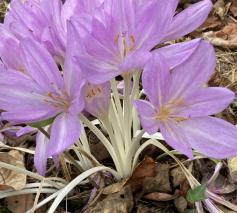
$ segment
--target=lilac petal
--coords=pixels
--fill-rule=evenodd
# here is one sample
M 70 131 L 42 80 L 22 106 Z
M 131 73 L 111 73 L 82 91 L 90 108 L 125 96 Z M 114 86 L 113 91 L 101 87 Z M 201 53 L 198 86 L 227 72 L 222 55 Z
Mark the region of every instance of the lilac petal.
M 50 27 L 46 27 L 43 32 L 41 38 L 41 42 L 47 49 L 50 53 L 55 59 L 55 61 L 59 64 L 63 64 L 64 59 L 65 55 L 65 44 L 62 43 L 59 39 L 57 35 L 57 33 L 54 27 L 48 26 Z
M 192 149 L 190 145 L 187 141 L 185 136 L 183 133 L 182 129 L 179 124 L 179 123 L 172 121 L 168 121 L 166 122 L 161 124 L 160 126 L 160 130 L 167 144 L 168 144 L 175 149 L 181 153 L 186 155 L 187 156 L 192 159 L 193 157 Z
M 167 46 L 157 49 L 152 52 L 154 54 L 162 54 L 165 58 L 171 70 L 172 69 L 181 64 L 189 58 L 198 47 L 200 45 L 201 39 L 195 39 L 193 40 L 179 43 Z
M 75 57 L 76 61 L 80 66 L 83 73 L 83 75 L 90 83 L 95 84 L 102 84 L 110 80 L 120 74 L 121 74 L 116 66 L 102 61 L 95 58 L 84 56 L 79 56 Z
M 110 94 L 110 83 L 108 82 L 105 83 L 100 85 L 92 85 L 89 83 L 85 85 L 83 90 L 85 101 L 85 110 L 94 116 L 100 118 L 106 113 L 108 113 L 109 108 Z
M 169 29 L 166 34 L 162 40 L 164 43 L 164 41 L 173 40 L 181 37 L 191 32 L 200 26 L 207 18 L 213 6 L 211 0 L 204 0 L 195 4 L 194 4 L 175 16 Z
M 175 12 L 175 10 L 178 4 L 178 0 L 171 0 L 167 1 L 161 0 L 157 0 L 155 1 L 147 1 L 141 6 L 137 8 L 136 17 L 136 31 L 135 35 L 137 43 L 139 48 L 142 47 L 148 50 L 152 49 L 153 47 L 159 43 L 160 43 L 163 33 L 167 31 L 168 30 Z
M 27 1 L 23 2 L 20 0 L 14 0 L 10 5 L 10 11 L 8 12 L 6 21 L 3 23 L 7 26 L 15 33 L 18 38 L 24 38 L 32 36 L 39 41 L 42 31 L 46 24 L 46 20 L 44 15 L 41 10 L 39 2 L 35 1 Z M 15 29 L 21 29 L 24 31 L 18 31 Z M 18 28 L 13 27 L 13 24 L 14 22 L 14 25 L 18 27 Z M 27 35 L 25 33 L 28 31 Z
M 53 117 L 58 113 L 54 111 L 38 110 L 33 109 L 33 110 L 29 108 L 30 109 L 23 109 L 20 111 L 15 111 L 3 112 L 1 115 L 1 120 L 7 120 L 12 122 L 10 123 L 17 124 L 28 123 L 28 124 L 37 122 L 42 121 Z M 25 113 L 27 110 L 27 116 L 26 113 Z
M 29 126 L 24 126 L 26 127 L 22 127 L 16 132 L 16 136 L 19 137 L 23 135 L 37 131 L 38 130 L 34 128 Z
M 61 88 L 62 90 L 63 81 L 57 66 L 55 62 L 47 50 L 41 45 L 35 41 L 34 41 L 30 39 L 23 39 L 20 44 L 23 55 L 25 59 L 25 66 L 28 72 L 29 73 L 30 73 L 33 78 L 45 91 L 50 92 L 57 92 L 57 90 Z
M 133 0 L 121 0 L 119 1 L 115 0 L 112 0 L 108 1 L 104 1 L 104 7 L 106 11 L 111 17 L 111 18 L 115 20 L 115 24 L 119 31 L 122 32 L 127 32 L 128 34 L 132 34 L 134 30 L 133 28 L 135 21 L 135 9 L 134 11 L 135 5 L 135 1 Z
M 82 74 L 79 66 L 73 61 L 73 57 L 77 52 L 79 48 L 78 45 L 77 35 L 74 28 L 72 24 L 68 21 L 68 26 L 67 33 L 68 31 L 67 42 L 67 46 L 65 59 L 64 66 L 64 80 L 66 89 L 68 93 L 71 97 L 76 97 L 77 95 L 80 90 L 81 86 L 84 82 Z
M 153 105 L 149 102 L 142 100 L 135 100 L 134 103 L 134 105 L 137 111 L 140 118 L 141 124 L 143 128 L 147 133 L 152 134 L 156 133 L 159 128 L 159 123 L 157 119 L 156 118 L 156 114 L 157 114 L 156 110 Z
M 3 42 L 3 46 L 1 50 L 1 58 L 3 62 L 6 66 L 8 68 L 14 69 L 16 70 L 23 71 L 22 68 L 23 68 L 22 64 L 22 60 L 19 45 L 19 43 L 12 39 L 8 39 Z M 12 51 L 9 51 L 10 50 Z
M 232 157 L 237 155 L 237 128 L 233 125 L 221 119 L 216 118 L 212 117 L 201 117 L 199 118 L 194 118 L 181 122 L 180 127 L 184 130 L 182 131 L 185 135 L 188 143 L 195 149 L 196 149 L 206 156 L 216 158 L 220 158 L 220 159 Z
M 187 105 L 187 108 L 185 108 L 184 113 L 187 114 L 192 117 L 199 117 L 213 115 L 218 113 L 222 111 L 234 100 L 235 96 L 234 92 L 225 88 L 211 87 L 209 88 L 205 88 L 201 89 L 194 93 L 193 93 L 188 97 L 186 97 L 185 101 L 185 105 Z
M 66 26 L 64 29 L 64 26 L 62 22 L 61 14 L 62 6 L 62 1 L 58 0 L 53 0 L 55 1 L 49 1 L 48 5 L 49 9 L 50 17 L 52 20 L 53 24 L 49 26 L 51 27 L 55 30 L 56 34 L 55 34 L 57 38 L 63 47 L 65 47 L 66 39 Z
M 200 88 L 207 82 L 214 71 L 216 63 L 215 53 L 214 49 L 212 45 L 205 41 L 201 41 L 200 44 L 196 50 L 191 56 L 188 60 L 176 67 L 172 72 L 172 81 L 170 85 L 170 96 L 175 99 L 186 96 L 196 90 Z
M 14 114 L 18 112 L 20 114 L 24 114 L 26 118 L 28 114 L 25 114 L 25 112 L 32 113 L 35 111 L 36 116 L 37 113 L 46 115 L 47 114 L 57 113 L 57 109 L 50 105 L 46 102 L 47 96 L 42 95 L 42 91 L 32 79 L 28 76 L 18 71 L 10 70 L 0 72 L 0 108 L 6 111 L 8 111 Z
M 154 54 L 146 65 L 143 72 L 142 79 L 142 83 L 144 90 L 152 104 L 157 107 L 158 107 L 166 102 L 169 87 L 170 81 L 170 73 L 168 65 L 166 64 L 163 56 L 159 54 Z
M 79 139 L 80 135 L 80 122 L 77 116 L 76 115 L 72 115 L 69 113 L 61 113 L 63 114 L 58 115 L 54 121 L 52 125 L 51 132 L 50 141 L 48 145 L 48 152 L 50 156 L 57 155 L 61 153 L 72 145 Z
M 150 53 L 147 51 L 140 50 L 132 53 L 125 58 L 124 61 L 119 68 L 120 71 L 124 73 L 132 71 L 132 72 L 134 71 L 143 69 L 143 68 L 150 57 Z
M 0 24 L 0 42 L 1 40 L 0 45 L 0 54 L 2 54 L 2 49 L 4 45 L 4 43 L 5 41 L 11 39 L 9 40 L 14 40 L 12 41 L 18 42 L 14 35 L 2 24 Z
M 48 150 L 49 139 L 42 133 L 40 132 L 38 132 L 36 138 L 36 146 L 34 158 L 34 164 L 39 174 L 44 176 L 46 171 L 47 160 L 49 156 L 47 152 Z

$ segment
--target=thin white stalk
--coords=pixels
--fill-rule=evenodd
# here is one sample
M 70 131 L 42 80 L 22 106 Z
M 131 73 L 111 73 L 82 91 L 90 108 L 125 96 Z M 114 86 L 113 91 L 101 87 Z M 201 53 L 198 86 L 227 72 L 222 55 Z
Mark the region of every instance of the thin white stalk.
M 38 187 L 38 192 L 37 192 L 35 197 L 34 202 L 32 209 L 32 213 L 36 212 L 35 211 L 35 208 L 38 202 L 40 195 L 42 192 L 44 181 L 43 179 L 42 181 L 39 188 Z
M 57 197 L 54 201 L 52 205 L 51 204 L 49 211 L 48 209 L 48 213 L 54 213 L 60 203 L 71 190 L 76 187 L 79 183 L 93 174 L 100 171 L 107 171 L 111 172 L 118 180 L 120 177 L 121 176 L 118 176 L 117 172 L 107 167 L 101 166 L 99 167 L 92 168 L 86 171 L 77 177 L 73 180 L 66 186 L 61 190 Z
M 123 130 L 121 120 L 119 117 L 118 110 L 117 112 L 116 105 L 114 99 L 115 98 L 111 98 L 111 108 L 112 106 L 111 112 L 114 112 L 114 115 L 116 119 L 119 126 L 119 129 L 123 135 Z
M 124 77 L 124 83 L 125 87 L 124 92 L 124 102 L 123 106 L 124 114 L 124 130 L 125 136 L 124 134 L 125 140 L 125 153 L 127 153 L 129 149 L 129 147 L 131 143 L 131 129 L 130 122 L 131 104 L 130 96 L 131 80 L 131 75 L 129 74 L 125 74 Z
M 3 192 L 0 195 L 0 199 L 7 198 L 5 197 L 15 196 L 27 194 L 31 194 L 36 193 L 38 192 L 38 188 L 35 188 L 31 189 L 25 189 L 17 191 L 5 192 L 7 193 Z M 48 188 L 42 188 L 41 194 L 42 193 L 53 193 L 59 190 L 56 189 Z
M 121 174 L 123 173 L 122 170 L 121 165 L 122 165 L 118 158 L 117 154 L 114 149 L 110 142 L 108 140 L 100 130 L 95 126 L 91 124 L 91 123 L 84 115 L 80 114 L 80 118 L 88 127 L 99 139 L 104 145 L 105 147 L 108 151 L 114 162 L 116 168 L 119 173 Z
M 59 190 L 56 192 L 52 194 L 45 199 L 40 202 L 35 206 L 34 210 L 36 210 L 46 204 L 52 200 L 56 197 L 58 196 L 58 195 L 62 190 L 63 189 Z M 34 209 L 33 208 L 29 210 L 25 213 L 32 213 L 30 212 Z
M 63 187 L 66 185 L 58 182 L 57 184 L 62 186 L 59 187 L 57 187 L 50 185 L 52 184 L 46 183 L 44 182 L 42 185 L 43 188 L 48 187 L 48 188 L 51 187 L 59 189 L 63 188 Z M 33 188 L 37 188 L 41 186 L 41 183 L 29 183 L 31 184 L 26 184 L 24 188 L 25 189 Z M 15 191 L 13 190 L 8 190 L 11 191 Z M 48 179 L 43 180 L 45 181 Z
M 119 116 L 120 122 L 121 124 L 125 123 L 123 121 L 123 112 L 121 104 L 119 95 L 116 83 L 116 81 L 117 80 L 113 79 L 111 81 L 111 86 L 113 94 L 113 96 L 115 103 L 116 108 Z
M 106 119 L 103 121 L 102 122 L 107 131 L 113 146 L 116 153 L 118 153 L 117 155 L 119 159 L 120 163 L 121 162 L 123 158 L 123 154 L 125 153 L 122 152 L 123 148 L 122 144 L 121 144 L 119 140 L 118 142 L 115 136 L 114 132 L 111 127 L 108 119 Z
M 23 168 L 18 167 L 13 165 L 2 162 L 0 162 L 0 167 L 11 170 L 15 172 L 24 174 L 31 177 L 41 181 L 42 181 L 44 178 L 46 183 L 47 182 L 56 188 L 61 188 L 61 186 L 54 182 L 49 180 L 49 178 L 46 178 L 36 173 L 31 172 Z
M 131 168 L 133 167 L 132 164 L 132 160 L 134 156 L 140 145 L 140 142 L 145 132 L 145 130 L 143 130 L 139 132 L 139 134 L 132 139 L 131 146 L 130 145 L 129 150 L 127 154 L 126 155 L 126 160 L 127 162 L 131 162 L 130 165 L 131 163 Z
M 15 150 L 30 154 L 34 155 L 35 153 L 35 151 L 29 149 L 17 147 L 13 147 L 3 144 L 5 143 L 0 142 L 0 147 L 6 148 L 11 150 Z
M 131 102 L 135 101 L 134 100 L 139 98 L 139 88 L 141 72 L 136 72 L 133 76 L 133 88 L 131 96 Z M 132 115 L 133 132 L 133 135 L 135 135 L 138 129 L 139 130 L 140 128 L 140 121 L 138 117 L 137 113 L 134 107 L 133 106 Z
M 124 140 L 122 135 L 122 131 L 119 125 L 119 123 L 117 119 L 116 118 L 116 111 L 115 113 L 114 108 L 111 108 L 109 112 L 109 121 L 112 126 L 112 127 L 114 134 L 115 137 L 117 142 L 119 143 L 119 148 L 121 153 L 124 148 L 124 143 L 123 139 Z
M 85 151 L 88 153 L 92 153 L 91 152 L 88 139 L 86 134 L 85 129 L 83 124 L 81 124 L 81 137 L 80 135 L 81 142 Z

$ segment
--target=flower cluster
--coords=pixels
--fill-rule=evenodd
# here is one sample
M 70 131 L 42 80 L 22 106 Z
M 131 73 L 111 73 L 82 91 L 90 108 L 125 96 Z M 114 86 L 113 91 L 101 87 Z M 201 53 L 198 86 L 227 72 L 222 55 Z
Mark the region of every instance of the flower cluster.
M 190 158 L 193 158 L 193 148 L 204 155 L 215 158 L 226 158 L 237 154 L 237 128 L 223 120 L 210 116 L 220 112 L 228 106 L 235 97 L 234 93 L 224 88 L 206 87 L 205 85 L 215 69 L 215 53 L 213 47 L 207 42 L 200 39 L 169 45 L 168 41 L 177 39 L 193 31 L 205 21 L 212 7 L 211 0 L 203 0 L 191 6 L 179 13 L 175 12 L 180 0 L 67 0 L 63 2 L 59 0 L 12 0 L 5 18 L 4 23 L 0 25 L 0 54 L 1 60 L 0 83 L 0 95 L 1 121 L 8 121 L 14 125 L 24 124 L 38 128 L 35 158 L 35 166 L 40 174 L 45 174 L 47 159 L 52 156 L 56 160 L 58 155 L 75 143 L 79 144 L 86 152 L 90 156 L 89 146 L 86 135 L 85 127 L 93 131 L 105 146 L 113 159 L 118 177 L 122 178 L 129 176 L 136 165 L 136 160 L 141 150 L 140 141 L 145 131 L 151 135 L 160 131 L 164 139 L 169 145 Z M 96 124 L 91 122 L 87 117 L 88 112 L 96 119 Z M 85 156 L 81 156 L 81 161 L 86 162 Z M 158 48 L 158 44 L 165 44 L 162 48 Z M 94 165 L 86 163 L 87 168 Z

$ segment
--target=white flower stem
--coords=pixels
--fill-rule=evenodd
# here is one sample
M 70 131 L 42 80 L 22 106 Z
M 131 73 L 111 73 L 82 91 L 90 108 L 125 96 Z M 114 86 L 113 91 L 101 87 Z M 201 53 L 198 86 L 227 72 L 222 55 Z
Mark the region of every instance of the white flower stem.
M 131 102 L 135 101 L 134 100 L 139 98 L 139 86 L 140 82 L 141 72 L 136 72 L 133 76 L 133 88 L 131 98 Z M 134 137 L 136 133 L 140 128 L 140 122 L 136 111 L 134 107 L 133 106 L 132 115 L 133 131 L 133 135 Z M 131 104 L 133 104 L 132 102 Z
M 121 173 L 122 175 L 122 169 L 121 165 L 122 165 L 118 158 L 117 154 L 114 149 L 114 148 L 108 140 L 100 130 L 94 125 L 82 114 L 80 114 L 80 118 L 83 123 L 93 132 L 104 145 L 105 147 L 108 151 L 114 162 L 116 168 L 120 175 Z
M 60 203 L 69 192 L 79 184 L 79 183 L 93 174 L 100 171 L 107 171 L 111 172 L 118 180 L 120 178 L 117 173 L 113 170 L 107 167 L 101 166 L 99 167 L 95 167 L 88 170 L 84 172 L 73 180 L 66 186 L 61 190 L 57 197 L 54 201 L 50 208 L 49 207 L 48 213 L 54 213 Z
M 124 114 L 124 128 L 125 146 L 125 155 L 128 151 L 131 143 L 131 129 L 130 122 L 131 104 L 130 94 L 131 82 L 131 75 L 129 74 L 125 74 L 124 77 L 124 83 L 125 87 L 124 96 L 124 102 L 123 106 Z

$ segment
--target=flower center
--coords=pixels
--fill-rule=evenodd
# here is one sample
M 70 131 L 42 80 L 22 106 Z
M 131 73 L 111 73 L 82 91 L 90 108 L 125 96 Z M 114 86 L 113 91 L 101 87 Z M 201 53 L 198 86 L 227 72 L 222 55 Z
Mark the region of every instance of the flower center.
M 103 88 L 99 85 L 93 85 L 89 83 L 85 86 L 85 98 L 88 103 L 91 103 L 92 102 L 94 98 L 99 97 L 101 97 L 103 92 Z
M 51 104 L 55 107 L 58 108 L 63 109 L 63 111 L 67 112 L 70 106 L 70 100 L 68 94 L 66 92 L 60 95 L 52 93 L 53 92 L 48 92 L 47 96 L 50 97 L 44 100 L 44 101 Z
M 189 119 L 187 117 L 183 117 L 177 116 L 178 113 L 180 109 L 181 108 L 185 106 L 184 100 L 183 98 L 179 98 L 179 99 L 172 100 L 170 101 L 165 105 L 160 107 L 159 111 L 157 112 L 156 119 L 157 119 L 163 122 L 167 121 L 169 119 L 175 120 L 177 122 L 181 122 Z
M 123 58 L 127 56 L 130 52 L 134 51 L 136 42 L 135 36 L 133 35 L 127 35 L 127 33 L 125 32 L 121 33 L 119 33 L 115 38 L 115 43 L 118 47 L 119 52 L 121 57 Z

